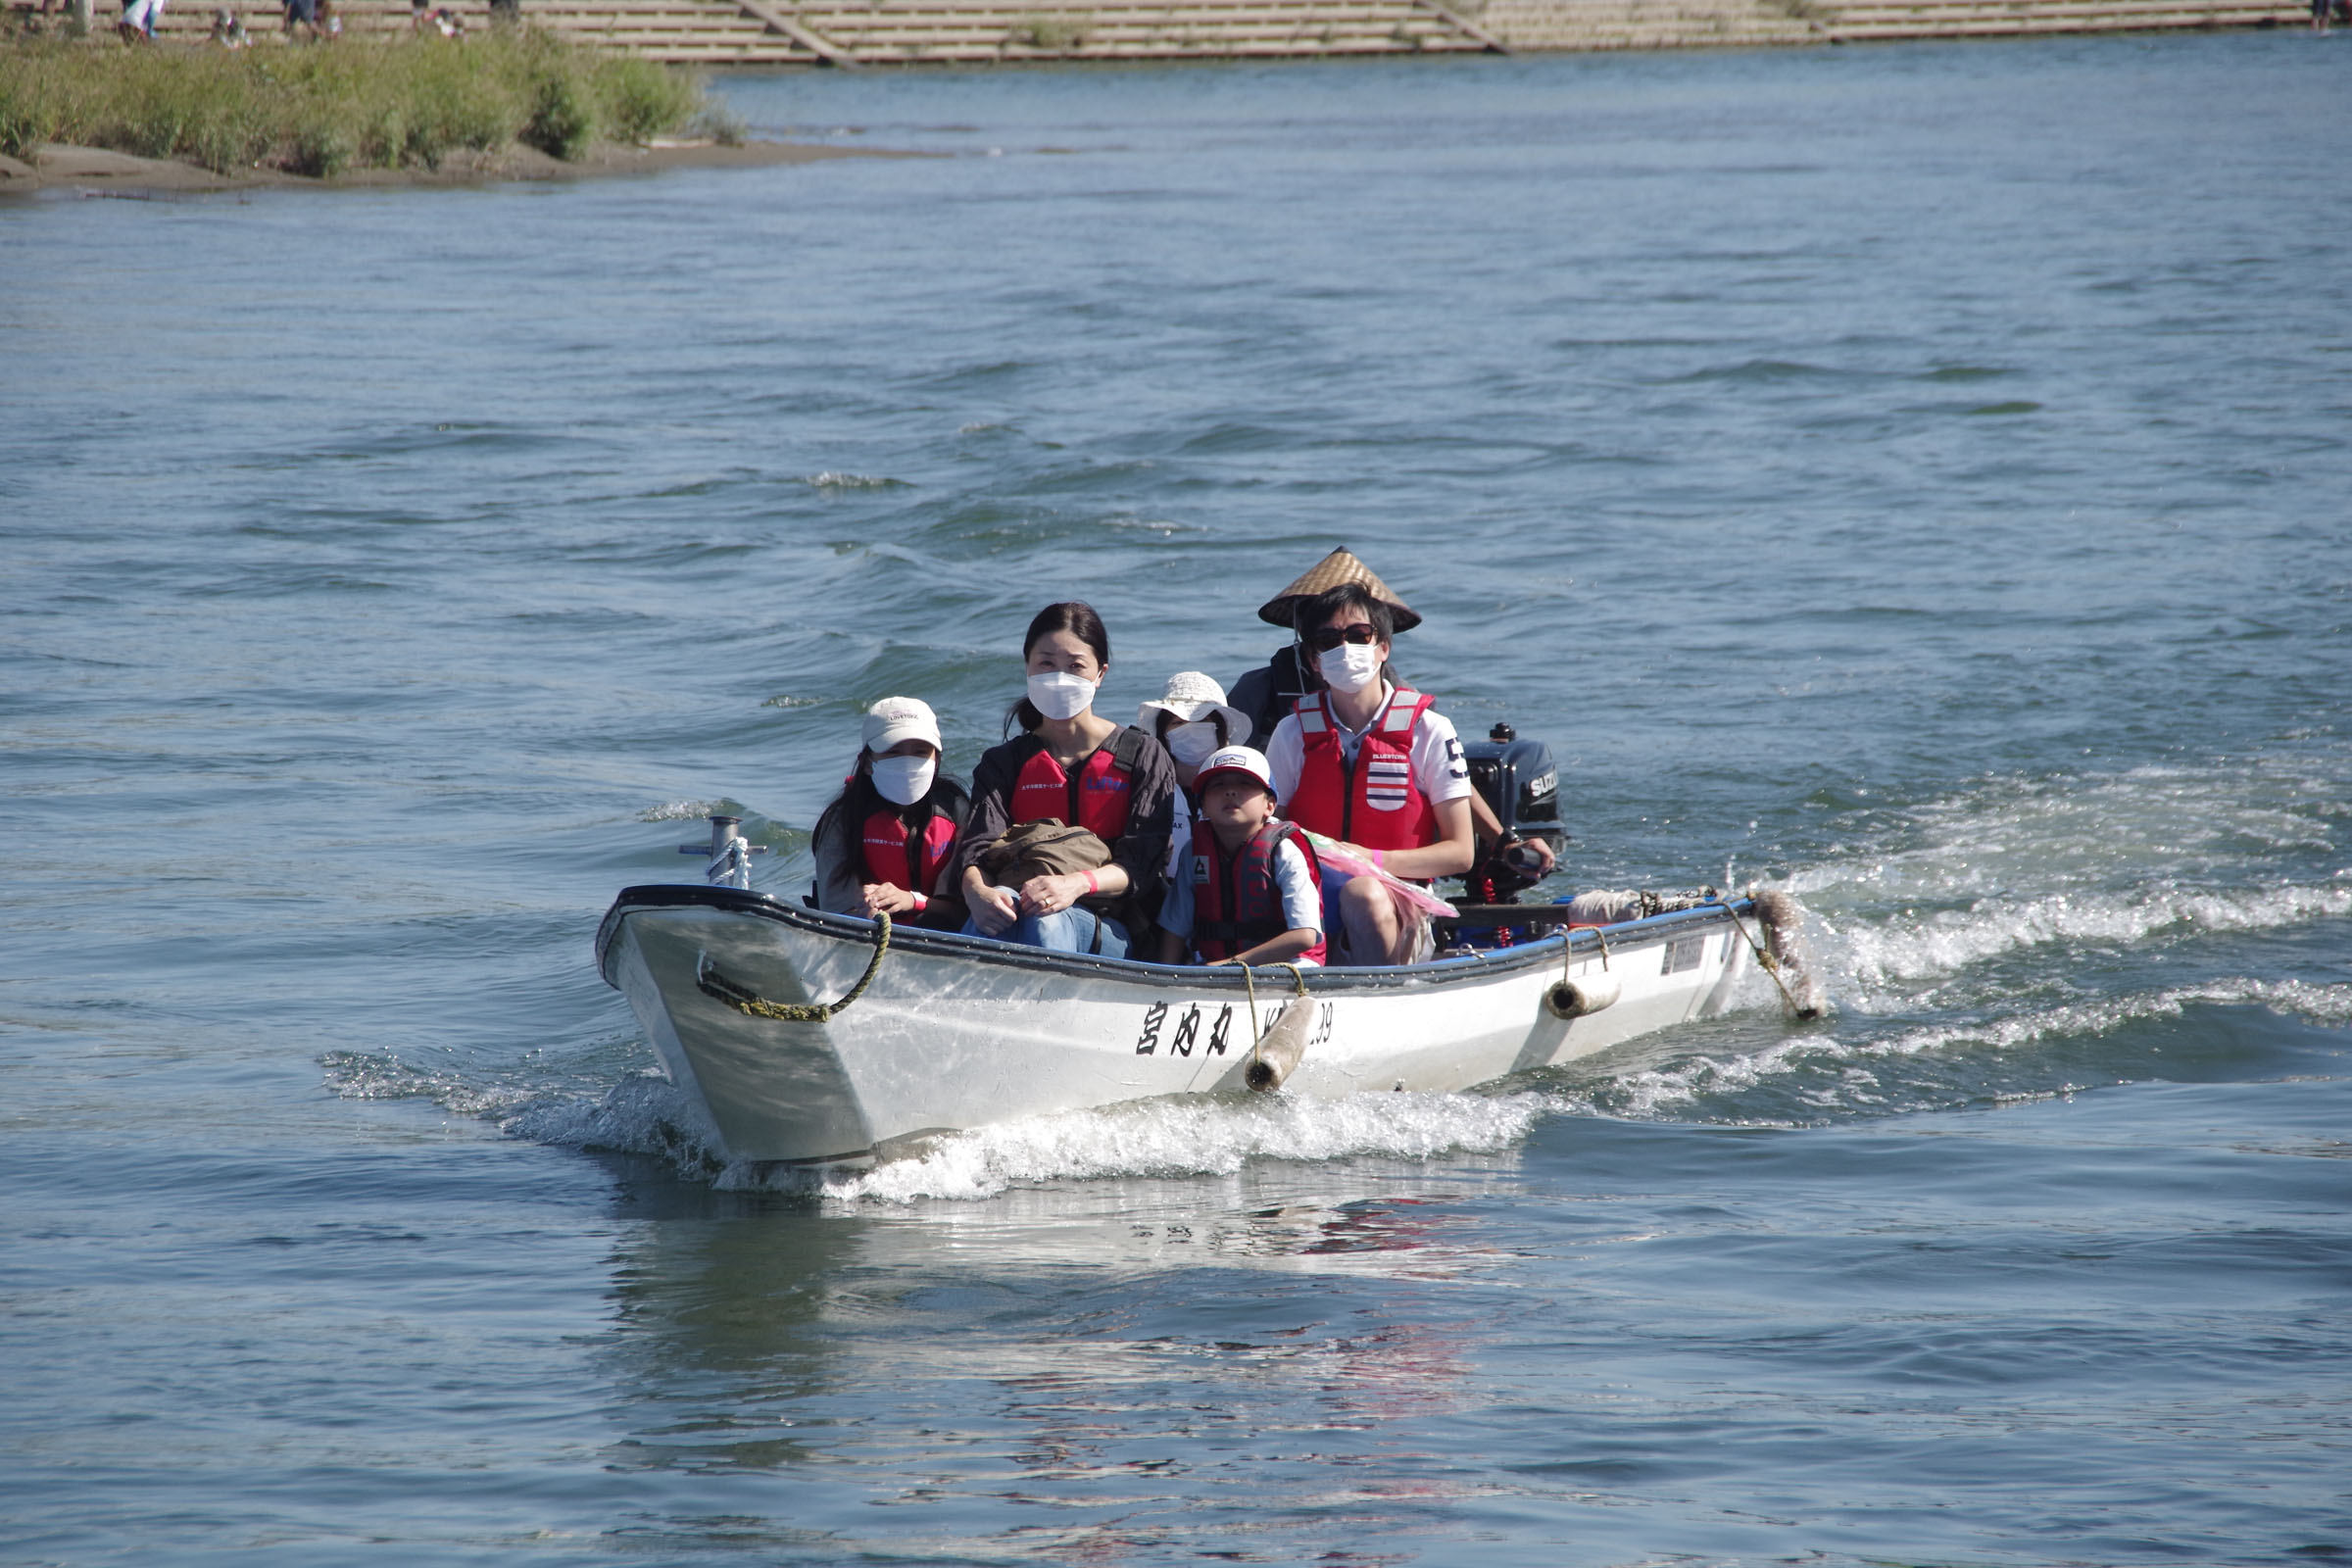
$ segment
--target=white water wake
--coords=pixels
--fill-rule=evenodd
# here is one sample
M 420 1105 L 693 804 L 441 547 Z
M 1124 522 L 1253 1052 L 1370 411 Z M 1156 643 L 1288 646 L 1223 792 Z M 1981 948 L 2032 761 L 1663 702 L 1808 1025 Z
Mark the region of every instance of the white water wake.
M 1581 1106 L 1614 1115 L 1666 1120 L 1701 1098 L 1738 1094 L 1804 1075 L 1814 1082 L 1796 1095 L 1799 1104 L 1818 1113 L 1920 1106 L 1896 1103 L 1899 1091 L 1886 1081 L 1885 1064 L 1899 1058 L 2015 1052 L 2056 1042 L 2099 1036 L 2131 1024 L 2178 1016 L 2193 1005 L 2256 1005 L 2322 1025 L 2352 1025 L 2352 984 L 2327 985 L 2238 977 L 2022 1011 L 2005 1017 L 1910 1028 L 1885 1038 L 1857 1040 L 1825 1034 L 1787 1039 L 1757 1052 L 1724 1056 L 1701 1054 L 1669 1065 L 1611 1076 L 1605 1090 L 1579 1097 Z M 1764 1118 L 1785 1125 L 1788 1117 Z
M 660 1157 L 720 1190 L 777 1190 L 851 1203 L 868 1200 L 902 1205 L 925 1199 L 968 1200 L 990 1198 L 1018 1186 L 1098 1178 L 1227 1175 L 1256 1160 L 1327 1161 L 1354 1156 L 1423 1159 L 1453 1152 L 1498 1150 L 1514 1144 L 1561 1102 L 1546 1095 L 1482 1096 L 1397 1093 L 1323 1101 L 1290 1097 L 1152 1101 L 1022 1119 L 940 1137 L 918 1154 L 863 1170 L 811 1170 L 720 1159 L 717 1142 L 698 1102 L 656 1073 L 626 1079 L 600 1101 L 548 1099 L 520 1108 L 500 1122 L 505 1132 L 534 1141 Z

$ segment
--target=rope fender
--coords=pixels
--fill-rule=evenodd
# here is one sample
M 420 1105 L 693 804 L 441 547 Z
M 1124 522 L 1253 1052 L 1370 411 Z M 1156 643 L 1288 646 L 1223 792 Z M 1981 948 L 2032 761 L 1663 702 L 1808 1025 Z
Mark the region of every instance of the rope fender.
M 848 993 L 834 1003 L 790 1004 L 768 1001 L 717 973 L 706 954 L 699 957 L 695 981 L 701 992 L 750 1016 L 781 1021 L 826 1023 L 858 1000 L 876 976 L 890 948 L 892 925 L 888 912 L 877 911 L 873 953 L 863 973 Z

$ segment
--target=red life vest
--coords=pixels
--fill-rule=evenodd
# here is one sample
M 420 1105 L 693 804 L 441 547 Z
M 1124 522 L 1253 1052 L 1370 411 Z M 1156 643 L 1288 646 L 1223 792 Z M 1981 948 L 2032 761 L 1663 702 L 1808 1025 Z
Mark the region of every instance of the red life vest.
M 1304 753 L 1300 773 L 1287 806 L 1291 820 L 1323 835 L 1377 850 L 1419 849 L 1438 840 L 1435 807 L 1421 792 L 1412 774 L 1411 755 L 1416 727 L 1434 699 L 1397 687 L 1359 742 L 1352 769 L 1348 767 L 1327 693 L 1318 693 L 1296 704 Z
M 1034 749 L 1019 769 L 1007 808 L 1009 824 L 1051 819 L 1085 828 L 1110 846 L 1127 833 L 1130 816 L 1132 775 L 1141 754 L 1142 732 L 1129 726 L 1083 760 L 1074 778 L 1065 771 L 1037 736 L 1027 738 Z
M 1311 845 L 1293 822 L 1270 822 L 1231 856 L 1225 852 L 1206 821 L 1195 821 L 1192 836 L 1192 875 L 1195 900 L 1192 945 L 1204 960 L 1231 956 L 1291 930 L 1272 866 L 1279 845 L 1287 840 L 1297 845 L 1304 857 L 1320 912 L 1320 868 Z M 1321 939 L 1301 956 L 1317 963 L 1324 961 L 1326 945 Z
M 919 836 L 912 834 L 897 810 L 886 806 L 871 812 L 863 824 L 860 839 L 865 882 L 892 884 L 925 900 L 937 881 L 939 873 L 952 855 L 957 835 L 956 823 L 944 812 L 930 812 Z

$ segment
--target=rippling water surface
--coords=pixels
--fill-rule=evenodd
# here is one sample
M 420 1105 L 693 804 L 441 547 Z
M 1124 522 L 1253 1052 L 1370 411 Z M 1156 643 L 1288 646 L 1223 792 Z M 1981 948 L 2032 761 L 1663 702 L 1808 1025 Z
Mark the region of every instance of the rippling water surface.
M 0 209 L 0 633 L 6 960 L 0 967 L 0 1555 L 26 1562 L 2313 1562 L 2350 1554 L 2352 547 L 2352 185 L 2342 167 L 2347 43 L 2290 33 L 1692 56 L 731 79 L 724 92 L 762 130 L 932 155 L 558 186 L 132 202 L 51 198 Z M 617 886 L 677 876 L 708 807 L 747 810 L 782 891 L 874 697 L 929 696 L 966 770 L 1016 689 L 1019 627 L 1049 597 L 1088 596 L 1112 624 L 1114 711 L 1187 666 L 1232 678 L 1274 646 L 1251 608 L 1338 542 L 1353 545 L 1428 617 L 1397 657 L 1471 730 L 1506 718 L 1558 752 L 1576 835 L 1560 886 L 1772 881 L 1813 912 L 1837 1016 L 1799 1029 L 1766 1004 L 1472 1095 L 1131 1107 L 970 1134 L 923 1161 L 788 1191 L 709 1160 L 589 950 Z

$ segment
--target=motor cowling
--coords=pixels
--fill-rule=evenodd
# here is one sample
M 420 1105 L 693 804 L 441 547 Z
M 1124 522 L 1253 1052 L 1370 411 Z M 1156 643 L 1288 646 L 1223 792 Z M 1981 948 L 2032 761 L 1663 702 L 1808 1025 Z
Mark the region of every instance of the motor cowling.
M 1545 742 L 1519 738 L 1509 722 L 1496 722 L 1485 741 L 1464 741 L 1462 749 L 1472 783 L 1506 830 L 1524 839 L 1544 839 L 1557 857 L 1565 840 L 1558 811 L 1557 770 Z M 1491 855 L 1464 877 L 1476 903 L 1506 903 L 1541 879 L 1532 851 L 1514 845 Z

